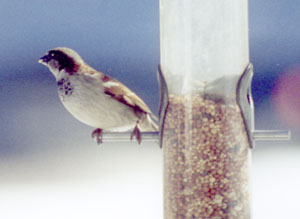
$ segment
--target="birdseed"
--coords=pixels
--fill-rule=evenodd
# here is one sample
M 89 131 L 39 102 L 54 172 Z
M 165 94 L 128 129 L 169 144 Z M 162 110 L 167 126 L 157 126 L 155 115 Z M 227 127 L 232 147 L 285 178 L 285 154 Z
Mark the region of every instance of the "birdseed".
M 250 155 L 249 150 L 249 145 L 243 121 L 239 107 L 235 104 L 227 104 L 203 98 L 199 95 L 194 95 L 178 96 L 170 95 L 169 100 L 169 104 L 165 120 L 164 129 L 163 147 L 164 153 L 164 219 L 228 218 L 237 218 L 242 219 L 250 218 L 249 185 L 249 180 L 248 176 Z

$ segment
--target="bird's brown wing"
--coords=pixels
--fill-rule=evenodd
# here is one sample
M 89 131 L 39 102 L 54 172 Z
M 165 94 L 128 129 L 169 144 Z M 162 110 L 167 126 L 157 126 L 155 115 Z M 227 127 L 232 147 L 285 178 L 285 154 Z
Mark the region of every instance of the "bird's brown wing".
M 110 96 L 114 99 L 130 107 L 136 112 L 148 113 L 148 114 L 152 115 L 152 113 L 148 106 L 144 103 L 142 99 L 140 98 L 133 92 L 120 82 L 115 79 L 109 77 L 105 75 L 102 79 L 104 87 L 104 90 L 105 94 Z

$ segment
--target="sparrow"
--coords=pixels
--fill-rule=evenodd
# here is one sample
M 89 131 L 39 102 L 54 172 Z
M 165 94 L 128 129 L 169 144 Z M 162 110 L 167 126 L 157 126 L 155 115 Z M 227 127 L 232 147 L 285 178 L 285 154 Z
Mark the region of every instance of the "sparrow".
M 47 52 L 44 56 L 40 58 L 38 62 L 48 67 L 56 79 L 59 97 L 65 108 L 78 120 L 96 129 L 91 134 L 91 138 L 95 138 L 98 144 L 102 144 L 102 135 L 103 131 L 114 132 L 127 131 L 132 130 L 130 137 L 131 141 L 135 135 L 139 145 L 141 142 L 141 132 L 146 131 L 150 132 L 159 130 L 156 124 L 153 120 L 158 120 L 141 98 L 119 81 L 91 67 L 83 60 L 79 54 L 70 48 L 62 47 L 57 47 Z

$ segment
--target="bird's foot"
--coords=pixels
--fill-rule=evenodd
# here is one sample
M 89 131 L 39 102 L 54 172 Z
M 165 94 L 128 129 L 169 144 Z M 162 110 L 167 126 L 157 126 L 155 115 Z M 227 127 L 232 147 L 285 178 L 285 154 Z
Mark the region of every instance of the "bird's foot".
M 140 122 L 137 122 L 137 123 L 131 134 L 130 139 L 132 140 L 134 136 L 135 136 L 138 143 L 139 144 L 141 144 L 141 139 L 142 141 L 141 135 L 140 128 L 139 130 L 138 123 Z
M 102 143 L 103 143 L 102 138 L 102 129 L 96 128 L 98 129 L 96 129 L 91 133 L 91 137 L 93 138 L 97 138 L 96 139 L 98 145 Z

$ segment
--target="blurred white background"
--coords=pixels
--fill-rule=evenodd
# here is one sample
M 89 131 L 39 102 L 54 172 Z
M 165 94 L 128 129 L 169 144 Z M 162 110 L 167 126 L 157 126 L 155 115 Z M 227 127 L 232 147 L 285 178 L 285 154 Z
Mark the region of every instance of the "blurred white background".
M 0 218 L 7 219 L 28 218 L 32 219 L 47 218 L 62 219 L 66 218 L 145 219 L 162 218 L 162 153 L 157 144 L 144 143 L 140 146 L 136 143 L 121 144 L 107 143 L 99 146 L 89 137 L 92 129 L 77 121 L 64 109 L 57 96 L 55 80 L 49 71 L 36 62 L 47 50 L 59 46 L 67 46 L 77 50 L 90 65 L 119 79 L 140 95 L 155 113 L 158 105 L 158 88 L 156 80 L 156 71 L 159 60 L 159 31 L 158 2 L 125 0 L 126 1 L 66 0 L 38 1 L 2 0 L 0 4 L 0 125 Z M 300 18 L 300 2 L 293 0 L 282 1 L 278 0 L 250 1 L 250 52 L 255 71 L 253 90 L 256 109 L 256 128 L 261 129 L 291 129 L 293 136 L 291 142 L 259 142 L 253 152 L 252 173 L 253 219 L 265 219 L 300 218 L 300 214 L 297 205 L 300 194 L 300 134 L 300 106 L 299 96 L 300 28 L 298 22 Z

